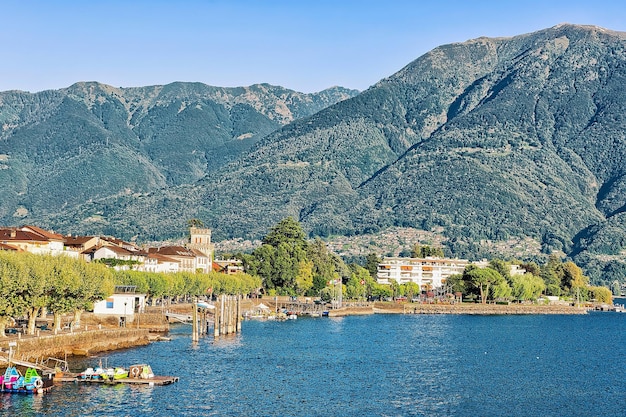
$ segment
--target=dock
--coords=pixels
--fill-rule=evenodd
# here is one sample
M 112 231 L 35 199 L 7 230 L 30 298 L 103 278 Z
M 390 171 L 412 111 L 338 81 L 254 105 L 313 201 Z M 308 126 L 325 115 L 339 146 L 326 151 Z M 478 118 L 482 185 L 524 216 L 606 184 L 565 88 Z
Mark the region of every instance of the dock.
M 54 382 L 65 383 L 69 382 L 76 383 L 99 384 L 111 385 L 124 384 L 138 385 L 159 386 L 169 385 L 179 381 L 179 377 L 169 376 L 153 376 L 155 377 L 145 379 L 141 378 L 127 378 L 108 380 L 110 379 L 94 378 L 87 378 L 85 379 L 81 378 L 77 375 L 65 375 L 63 376 L 54 378 Z

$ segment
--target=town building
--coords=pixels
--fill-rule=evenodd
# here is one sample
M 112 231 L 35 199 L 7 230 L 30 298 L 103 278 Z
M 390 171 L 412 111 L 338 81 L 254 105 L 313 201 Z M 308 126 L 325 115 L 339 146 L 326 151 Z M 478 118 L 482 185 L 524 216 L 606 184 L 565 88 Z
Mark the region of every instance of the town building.
M 244 272 L 242 261 L 238 259 L 226 259 L 228 260 L 220 259 L 216 259 L 213 263 L 213 271 L 231 275 L 232 274 L 240 273 Z
M 36 254 L 58 255 L 64 253 L 64 238 L 62 235 L 33 226 L 23 226 L 20 228 L 12 227 L 4 228 L 0 228 L 0 244 L 16 250 L 29 252 Z
M 118 317 L 121 326 L 134 321 L 135 313 L 144 313 L 146 302 L 146 294 L 142 294 L 136 293 L 136 286 L 116 286 L 113 294 L 104 300 L 94 303 L 94 315 L 99 316 L 114 316 Z
M 411 282 L 418 284 L 422 290 L 426 290 L 438 288 L 444 285 L 448 277 L 455 274 L 462 274 L 465 268 L 470 262 L 463 259 L 436 258 L 432 257 L 422 258 L 390 257 L 385 257 L 378 266 L 377 281 L 380 284 L 390 284 L 392 280 L 400 284 L 405 284 Z

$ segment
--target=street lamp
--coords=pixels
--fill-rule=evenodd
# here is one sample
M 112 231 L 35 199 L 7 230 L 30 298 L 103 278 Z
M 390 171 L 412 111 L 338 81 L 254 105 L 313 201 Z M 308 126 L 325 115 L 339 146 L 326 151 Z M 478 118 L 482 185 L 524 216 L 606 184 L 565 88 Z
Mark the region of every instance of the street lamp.
M 124 327 L 126 327 L 127 316 L 127 312 L 126 307 L 127 307 L 127 303 L 125 300 L 124 305 Z

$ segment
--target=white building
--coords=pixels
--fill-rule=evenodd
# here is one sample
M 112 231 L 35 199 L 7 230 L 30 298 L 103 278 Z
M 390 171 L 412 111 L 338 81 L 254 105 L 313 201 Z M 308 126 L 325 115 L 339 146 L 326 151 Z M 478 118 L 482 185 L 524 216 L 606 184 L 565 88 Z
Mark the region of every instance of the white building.
M 146 295 L 135 293 L 136 286 L 116 286 L 114 294 L 104 300 L 94 303 L 94 314 L 105 316 L 116 316 L 120 319 L 120 323 L 134 322 L 135 313 L 142 313 L 145 311 L 146 299 Z
M 465 268 L 470 262 L 462 259 L 435 258 L 431 257 L 423 258 L 385 257 L 382 262 L 378 264 L 377 281 L 380 284 L 390 284 L 392 279 L 399 284 L 403 284 L 413 282 L 419 285 L 423 290 L 437 288 L 443 286 L 449 276 L 456 274 L 462 274 Z

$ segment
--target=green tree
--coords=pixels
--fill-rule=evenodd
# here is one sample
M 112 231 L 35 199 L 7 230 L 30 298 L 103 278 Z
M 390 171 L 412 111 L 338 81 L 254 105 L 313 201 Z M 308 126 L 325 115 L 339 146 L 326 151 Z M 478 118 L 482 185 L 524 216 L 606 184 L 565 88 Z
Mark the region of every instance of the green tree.
M 511 268 L 510 263 L 508 263 L 503 260 L 495 258 L 497 259 L 492 259 L 489 263 L 489 267 L 495 270 L 510 284 L 511 282 L 511 277 L 510 272 Z
M 263 240 L 263 245 L 254 251 L 251 258 L 247 259 L 247 272 L 258 276 L 262 279 L 264 288 L 269 291 L 276 290 L 280 293 L 293 294 L 297 291 L 297 278 L 300 271 L 301 262 L 306 262 L 307 258 L 306 254 L 307 244 L 303 230 L 299 223 L 289 216 L 274 226 Z
M 565 291 L 567 291 L 574 295 L 574 292 L 587 287 L 589 281 L 588 277 L 584 276 L 582 269 L 573 262 L 569 261 L 561 265 L 561 288 Z
M 25 287 L 25 281 L 26 274 L 23 263 L 18 261 L 16 254 L 5 251 L 0 251 L 0 337 L 6 337 L 5 332 L 6 326 L 12 322 L 14 317 L 22 315 L 26 310 L 28 305 L 22 296 L 22 292 Z
M 366 256 L 366 260 L 365 267 L 369 273 L 372 278 L 376 279 L 377 276 L 378 266 L 381 261 L 381 260 L 376 253 L 370 253 Z
M 454 274 L 449 276 L 445 284 L 450 288 L 451 292 L 456 293 L 458 292 L 462 294 L 467 294 L 467 287 L 466 282 L 463 278 L 463 274 Z
M 516 275 L 512 277 L 512 294 L 515 299 L 521 301 L 532 300 L 536 300 L 545 289 L 545 284 L 541 278 L 530 273 L 527 273 L 523 275 Z
M 295 248 L 305 249 L 307 244 L 306 240 L 306 236 L 299 222 L 298 222 L 291 217 L 287 217 L 279 222 L 278 224 L 271 228 L 268 234 L 263 238 L 262 243 L 277 247 L 282 243 L 286 243 Z
M 426 245 L 423 246 L 419 244 L 415 244 L 411 251 L 411 257 L 416 258 L 436 257 L 443 258 L 445 255 L 442 247 L 436 248 Z
M 590 290 L 594 299 L 596 300 L 596 302 L 608 304 L 612 304 L 612 293 L 610 289 L 605 287 L 590 287 Z
M 562 295 L 561 286 L 561 266 L 562 262 L 555 254 L 549 256 L 548 262 L 541 267 L 540 275 L 544 282 L 546 287 L 545 291 L 547 295 L 558 296 Z
M 313 264 L 313 290 L 319 291 L 327 285 L 329 281 L 335 279 L 336 269 L 337 262 L 334 255 L 329 251 L 325 243 L 319 239 L 315 239 L 312 243 L 308 245 L 307 252 L 307 257 Z
M 464 280 L 468 282 L 479 290 L 480 297 L 483 304 L 487 302 L 487 299 L 490 293 L 489 291 L 491 286 L 497 286 L 505 280 L 500 273 L 493 269 L 488 267 L 486 268 L 466 268 L 464 275 Z
M 407 297 L 410 301 L 411 300 L 421 294 L 421 290 L 418 284 L 414 282 L 409 282 L 404 284 L 403 283 L 404 289 L 404 293 Z
M 299 295 L 306 295 L 310 291 L 313 286 L 313 262 L 307 259 L 302 259 L 299 263 L 298 273 L 296 279 L 296 290 Z

